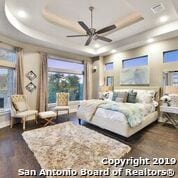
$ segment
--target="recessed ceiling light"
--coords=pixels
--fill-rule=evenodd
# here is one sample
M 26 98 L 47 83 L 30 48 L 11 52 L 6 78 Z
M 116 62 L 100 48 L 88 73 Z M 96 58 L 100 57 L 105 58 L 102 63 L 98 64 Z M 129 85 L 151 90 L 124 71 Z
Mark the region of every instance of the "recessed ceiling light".
M 155 41 L 153 38 L 151 38 L 146 41 L 149 43 L 151 43 Z
M 110 51 L 112 52 L 110 53 L 116 53 L 118 51 L 114 49 Z
M 18 16 L 21 18 L 26 18 L 27 17 L 27 13 L 25 11 L 21 10 L 18 11 Z
M 95 48 L 99 48 L 101 46 L 99 44 L 95 44 L 94 47 Z
M 160 22 L 163 23 L 167 21 L 168 19 L 168 17 L 167 16 L 164 16 L 160 17 Z

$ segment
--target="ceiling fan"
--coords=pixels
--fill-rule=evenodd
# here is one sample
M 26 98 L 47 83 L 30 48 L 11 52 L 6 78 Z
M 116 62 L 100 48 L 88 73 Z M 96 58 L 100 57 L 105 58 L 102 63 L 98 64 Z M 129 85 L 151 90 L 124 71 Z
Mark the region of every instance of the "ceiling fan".
M 112 40 L 103 36 L 100 36 L 100 34 L 105 33 L 112 30 L 116 28 L 116 25 L 111 25 L 101 29 L 97 31 L 94 27 L 93 29 L 93 13 L 94 7 L 90 6 L 92 7 L 89 7 L 89 9 L 91 12 L 91 25 L 90 29 L 83 21 L 78 21 L 79 25 L 86 31 L 86 35 L 69 35 L 66 37 L 87 37 L 88 35 L 88 38 L 85 44 L 85 46 L 87 46 L 91 43 L 92 39 L 97 40 L 97 39 L 107 42 L 111 42 Z

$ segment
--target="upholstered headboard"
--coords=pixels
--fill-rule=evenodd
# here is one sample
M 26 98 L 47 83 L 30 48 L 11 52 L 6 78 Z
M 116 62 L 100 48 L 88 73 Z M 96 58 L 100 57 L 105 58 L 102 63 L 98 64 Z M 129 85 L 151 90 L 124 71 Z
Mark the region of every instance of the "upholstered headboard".
M 114 90 L 126 89 L 131 90 L 154 90 L 156 93 L 155 99 L 159 104 L 159 102 L 161 95 L 161 87 L 159 86 L 117 86 L 119 87 L 114 87 Z

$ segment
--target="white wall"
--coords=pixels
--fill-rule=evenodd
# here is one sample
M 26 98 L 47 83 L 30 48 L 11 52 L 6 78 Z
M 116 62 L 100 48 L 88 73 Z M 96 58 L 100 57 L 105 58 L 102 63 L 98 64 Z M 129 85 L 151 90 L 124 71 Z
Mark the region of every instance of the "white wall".
M 32 81 L 32 83 L 36 85 L 37 88 L 32 93 L 25 89 L 24 88 L 24 93 L 27 99 L 28 104 L 32 110 L 37 108 L 37 98 L 39 86 L 39 80 L 40 64 L 40 54 L 36 52 L 31 52 L 25 51 L 24 54 L 24 62 L 23 60 L 24 68 L 24 74 L 26 75 L 28 72 L 32 70 L 37 76 L 37 78 Z M 24 87 L 30 83 L 31 81 L 25 76 L 24 77 Z
M 169 40 L 163 41 L 134 49 L 111 55 L 104 58 L 104 63 L 107 63 L 113 61 L 114 63 L 114 69 L 113 71 L 108 73 L 104 71 L 104 77 L 111 76 L 109 75 L 114 76 L 114 86 L 119 86 L 120 84 L 120 72 L 122 68 L 122 60 L 140 56 L 148 55 L 150 75 L 150 85 L 153 86 L 162 86 L 162 75 L 163 71 L 165 71 L 178 70 L 178 62 L 168 63 L 163 63 L 163 53 L 164 51 L 168 51 L 176 49 L 178 49 L 178 38 L 174 38 Z
M 100 87 L 100 86 L 104 85 L 104 74 L 103 61 L 103 57 L 100 56 L 100 57 L 93 58 L 93 62 L 92 66 L 95 67 L 96 67 L 96 71 L 94 72 L 93 70 L 92 75 L 92 98 L 96 99 L 97 97 L 98 99 L 98 94 Z

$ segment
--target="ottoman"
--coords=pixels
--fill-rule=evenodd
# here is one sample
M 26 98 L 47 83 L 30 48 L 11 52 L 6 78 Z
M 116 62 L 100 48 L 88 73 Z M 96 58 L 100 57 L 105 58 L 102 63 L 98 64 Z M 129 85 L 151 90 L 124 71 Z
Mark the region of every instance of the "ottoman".
M 52 121 L 55 119 L 56 119 L 56 113 L 52 111 L 48 111 L 44 112 L 40 112 L 39 114 L 39 118 L 45 120 L 46 122 L 44 125 L 44 127 L 50 124 L 54 124 L 56 123 Z

